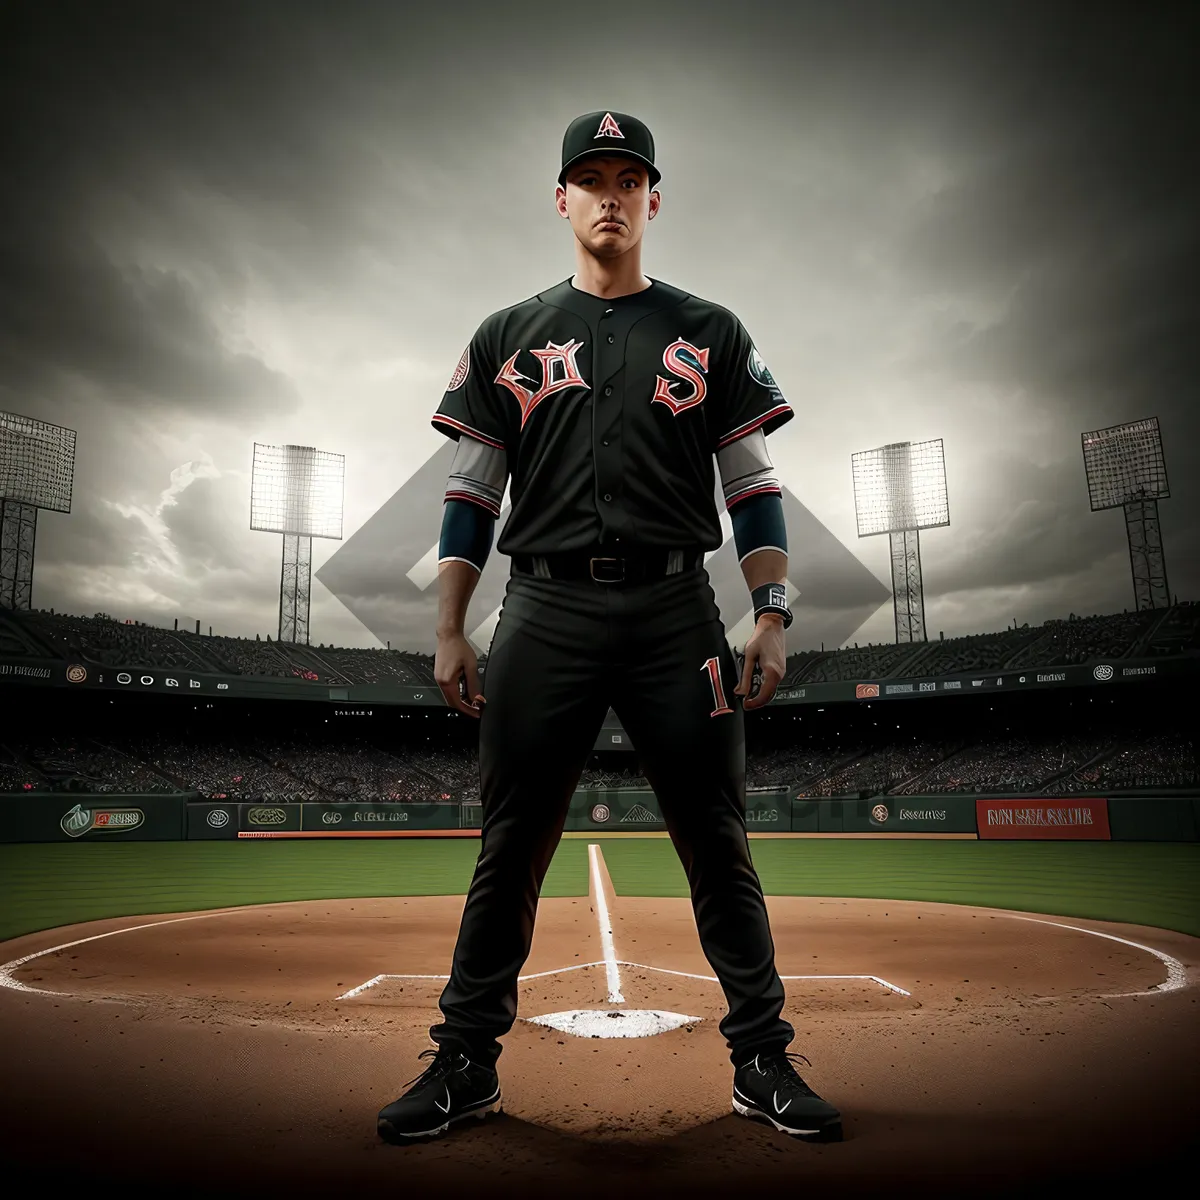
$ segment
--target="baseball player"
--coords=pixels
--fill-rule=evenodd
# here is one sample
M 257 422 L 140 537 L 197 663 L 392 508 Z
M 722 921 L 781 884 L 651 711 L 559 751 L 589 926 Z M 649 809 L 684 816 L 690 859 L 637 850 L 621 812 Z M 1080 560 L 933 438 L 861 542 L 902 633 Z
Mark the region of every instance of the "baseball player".
M 733 1065 L 733 1109 L 799 1138 L 841 1140 L 841 1117 L 796 1072 L 768 916 L 746 837 L 744 711 L 768 704 L 785 669 L 786 541 L 781 495 L 764 438 L 794 415 L 739 320 L 730 311 L 641 273 L 642 233 L 661 208 L 653 138 L 644 123 L 621 112 L 595 112 L 576 119 L 565 132 L 555 205 L 575 233 L 575 276 L 484 320 L 466 348 L 431 422 L 458 443 L 443 506 L 435 676 L 450 705 L 478 719 L 483 838 L 432 1040 L 431 1063 L 404 1094 L 378 1114 L 379 1135 L 398 1143 L 441 1134 L 454 1122 L 500 1110 L 499 1042 L 516 1020 L 519 973 L 529 954 L 541 885 L 561 835 L 572 796 L 610 705 L 634 742 L 688 879 L 700 942 L 726 996 L 728 1011 L 720 1025 Z M 718 473 L 757 621 L 738 670 L 703 562 L 723 544 L 715 487 Z M 469 600 L 488 555 L 506 484 L 512 508 L 496 549 L 511 558 L 511 574 L 487 661 L 485 697 L 480 690 L 477 659 L 463 632 Z

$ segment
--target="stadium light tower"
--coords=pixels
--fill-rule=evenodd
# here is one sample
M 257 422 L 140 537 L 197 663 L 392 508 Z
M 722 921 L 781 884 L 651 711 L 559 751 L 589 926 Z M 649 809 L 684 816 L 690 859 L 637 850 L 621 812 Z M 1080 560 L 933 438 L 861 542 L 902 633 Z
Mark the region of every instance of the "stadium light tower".
M 919 541 L 919 530 L 949 525 L 943 442 L 941 438 L 917 443 L 896 443 L 852 455 L 852 464 L 858 535 L 863 537 L 886 533 L 890 535 L 891 569 L 897 642 L 926 641 L 926 632 Z
M 68 513 L 71 509 L 76 441 L 76 431 L 31 418 L 6 412 L 0 414 L 0 607 L 28 611 L 31 607 L 37 515 L 39 509 Z
M 1170 496 L 1159 422 L 1156 416 L 1082 434 L 1082 449 L 1092 512 L 1124 507 L 1136 607 L 1140 611 L 1171 605 L 1158 512 L 1158 500 Z
M 300 445 L 276 446 L 254 443 L 250 529 L 283 534 L 278 638 L 282 642 L 308 644 L 310 603 L 312 538 L 317 537 L 341 540 L 342 532 L 345 456 Z

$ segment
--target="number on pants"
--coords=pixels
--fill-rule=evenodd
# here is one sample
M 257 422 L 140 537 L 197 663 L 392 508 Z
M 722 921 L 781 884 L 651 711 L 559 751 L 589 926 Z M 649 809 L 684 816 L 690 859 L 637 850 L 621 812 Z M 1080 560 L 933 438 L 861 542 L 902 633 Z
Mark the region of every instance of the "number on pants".
M 706 660 L 701 670 L 707 672 L 712 690 L 715 707 L 710 714 L 711 717 L 734 712 L 726 701 L 720 674 L 720 661 L 718 657 L 713 657 Z

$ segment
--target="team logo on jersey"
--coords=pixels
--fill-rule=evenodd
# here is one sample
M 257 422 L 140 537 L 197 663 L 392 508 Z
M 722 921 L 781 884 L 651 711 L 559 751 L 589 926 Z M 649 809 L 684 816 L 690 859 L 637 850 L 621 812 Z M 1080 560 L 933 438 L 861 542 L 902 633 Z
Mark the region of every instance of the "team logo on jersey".
M 675 415 L 702 402 L 707 390 L 705 377 L 708 370 L 710 348 L 700 349 L 680 337 L 667 347 L 663 355 L 663 363 L 667 370 L 680 378 L 672 380 L 660 376 L 656 376 L 656 389 L 651 402 L 662 402 Z M 677 396 L 672 389 L 681 386 L 681 380 L 691 385 L 690 395 Z
M 603 137 L 610 137 L 624 140 L 624 136 L 620 129 L 618 124 L 611 113 L 605 113 L 596 135 L 594 135 L 594 140 Z
M 756 348 L 752 346 L 747 361 L 747 370 L 755 382 L 772 392 L 775 397 L 782 399 L 782 394 L 770 371 Z
M 578 352 L 585 344 L 572 340 L 560 345 L 548 341 L 546 348 L 528 352 L 541 364 L 542 380 L 536 390 L 525 385 L 537 382 L 520 373 L 515 366 L 521 351 L 514 353 L 501 369 L 494 381 L 508 389 L 517 399 L 521 408 L 521 429 L 535 408 L 548 396 L 571 387 L 590 387 L 581 375 L 575 361 Z
M 461 387 L 468 377 L 470 368 L 470 346 L 468 345 L 463 353 L 447 387 L 446 391 L 454 391 Z

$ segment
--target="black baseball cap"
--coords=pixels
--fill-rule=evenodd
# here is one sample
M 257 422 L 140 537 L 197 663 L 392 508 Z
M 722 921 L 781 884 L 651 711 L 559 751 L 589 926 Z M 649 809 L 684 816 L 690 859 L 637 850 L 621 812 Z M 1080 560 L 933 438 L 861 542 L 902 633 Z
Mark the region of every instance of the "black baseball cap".
M 564 187 L 567 171 L 574 165 L 587 157 L 605 155 L 630 158 L 647 166 L 650 186 L 655 188 L 662 175 L 654 166 L 654 140 L 647 126 L 635 117 L 619 112 L 599 111 L 579 117 L 572 122 L 564 135 L 562 151 L 562 169 L 558 178 L 559 185 Z

